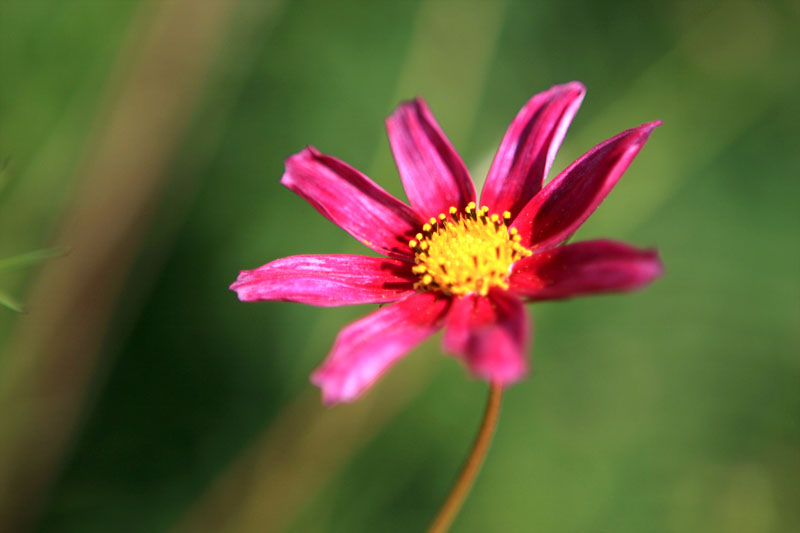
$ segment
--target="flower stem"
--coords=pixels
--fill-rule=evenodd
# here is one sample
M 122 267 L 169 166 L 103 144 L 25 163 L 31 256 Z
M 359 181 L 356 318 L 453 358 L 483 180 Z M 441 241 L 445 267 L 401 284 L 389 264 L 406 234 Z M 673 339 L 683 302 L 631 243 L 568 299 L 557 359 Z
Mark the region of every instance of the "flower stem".
M 469 455 L 463 465 L 459 476 L 429 529 L 428 533 L 443 533 L 447 531 L 461 508 L 476 478 L 488 451 L 491 440 L 496 428 L 500 410 L 503 389 L 501 385 L 491 384 L 489 395 L 482 422 Z

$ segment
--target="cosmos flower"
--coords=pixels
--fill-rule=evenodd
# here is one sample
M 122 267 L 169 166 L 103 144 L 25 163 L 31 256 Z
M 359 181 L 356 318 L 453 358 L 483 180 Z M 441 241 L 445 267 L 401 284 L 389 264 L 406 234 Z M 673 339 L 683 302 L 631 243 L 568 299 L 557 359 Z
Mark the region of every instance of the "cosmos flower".
M 382 257 L 354 255 L 297 255 L 276 260 L 257 269 L 242 271 L 231 287 L 242 301 L 282 300 L 320 306 L 387 304 L 341 330 L 327 359 L 311 376 L 327 404 L 352 401 L 368 389 L 392 364 L 438 330 L 444 328 L 443 348 L 463 361 L 473 375 L 502 386 L 526 376 L 530 327 L 523 303 L 638 288 L 656 279 L 663 272 L 657 253 L 608 240 L 565 243 L 610 192 L 659 122 L 652 122 L 625 131 L 595 146 L 545 185 L 544 180 L 569 125 L 586 92 L 582 83 L 570 82 L 533 96 L 517 114 L 501 142 L 478 202 L 469 172 L 421 98 L 401 104 L 386 121 L 389 140 L 410 205 L 399 201 L 359 171 L 341 161 L 310 147 L 288 158 L 281 183 L 308 201 L 315 209 Z

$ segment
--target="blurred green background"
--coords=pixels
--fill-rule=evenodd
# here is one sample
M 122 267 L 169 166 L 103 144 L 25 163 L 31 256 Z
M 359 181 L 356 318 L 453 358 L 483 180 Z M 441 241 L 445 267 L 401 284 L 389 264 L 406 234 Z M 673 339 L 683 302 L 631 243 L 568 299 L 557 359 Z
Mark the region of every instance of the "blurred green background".
M 439 351 L 437 337 L 403 361 L 357 404 L 325 409 L 307 378 L 344 324 L 370 311 L 366 307 L 322 309 L 282 303 L 241 304 L 227 288 L 240 270 L 298 253 L 366 252 L 279 183 L 284 158 L 310 143 L 364 171 L 391 192 L 403 197 L 381 122 L 400 100 L 423 95 L 479 183 L 509 121 L 531 94 L 576 78 L 589 89 L 553 168 L 558 171 L 594 144 L 625 129 L 656 118 L 665 120 L 629 171 L 577 238 L 606 236 L 660 249 L 668 273 L 644 292 L 530 306 L 535 326 L 534 375 L 508 391 L 493 449 L 453 531 L 784 532 L 800 530 L 800 161 L 798 154 L 800 6 L 796 1 L 721 2 L 315 1 L 184 0 L 135 2 L 5 0 L 0 12 L 0 259 L 55 246 L 65 253 L 35 266 L 0 270 L 0 291 L 26 305 L 25 315 L 0 307 L 0 531 L 419 531 L 426 527 L 450 486 L 478 425 L 488 388 Z

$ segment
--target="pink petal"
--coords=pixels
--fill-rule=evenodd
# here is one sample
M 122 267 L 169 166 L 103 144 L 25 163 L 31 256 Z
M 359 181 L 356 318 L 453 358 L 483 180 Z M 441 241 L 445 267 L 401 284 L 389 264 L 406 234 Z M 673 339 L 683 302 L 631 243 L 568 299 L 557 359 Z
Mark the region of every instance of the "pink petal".
M 319 306 L 331 306 L 372 303 L 388 303 L 402 298 L 413 292 L 413 284 L 416 277 L 411 271 L 408 263 L 391 259 L 353 255 L 299 255 L 276 260 L 254 270 L 242 271 L 230 288 L 237 292 L 240 301 L 260 301 L 273 300 L 297 302 Z
M 405 204 L 392 196 L 363 174 L 338 159 L 321 153 L 311 146 L 286 159 L 286 170 L 280 182 L 301 196 L 326 217 L 373 250 L 387 256 L 409 259 L 414 255 L 407 243 L 422 224 L 417 215 Z
M 436 216 L 440 213 L 446 213 L 451 205 L 461 209 L 475 199 L 474 185 L 464 164 L 440 128 L 424 100 L 418 98 L 412 101 L 401 104 L 385 122 L 391 146 L 407 196 L 412 207 L 424 218 Z
M 496 384 L 507 384 L 517 381 L 525 376 L 528 370 L 528 365 L 526 356 L 529 336 L 529 325 L 521 300 L 503 291 L 492 291 L 487 298 L 473 294 L 455 300 L 448 316 L 444 340 L 444 349 L 462 357 L 472 373 L 476 376 Z
M 639 288 L 657 279 L 664 272 L 657 251 L 637 249 L 623 243 L 606 240 L 596 240 L 575 243 L 541 251 L 514 264 L 509 278 L 510 290 L 520 296 L 534 300 L 562 299 L 578 295 L 616 291 L 627 291 Z
M 481 204 L 489 207 L 492 213 L 510 211 L 513 219 L 531 198 L 540 190 L 566 132 L 585 95 L 585 87 L 579 81 L 555 86 L 550 90 L 534 95 L 519 112 L 509 127 L 494 159 L 481 195 Z
M 523 246 L 531 247 L 550 247 L 561 243 L 574 233 L 598 206 L 617 182 L 646 141 L 654 128 L 661 125 L 659 120 L 623 132 L 618 135 L 599 144 L 573 163 L 553 180 L 526 205 L 512 224 L 521 233 Z
M 397 360 L 439 329 L 450 300 L 429 292 L 414 294 L 392 305 L 382 308 L 344 328 L 339 334 L 330 353 L 324 362 L 311 376 L 311 382 L 322 388 L 323 401 L 327 404 L 353 401 L 366 390 Z

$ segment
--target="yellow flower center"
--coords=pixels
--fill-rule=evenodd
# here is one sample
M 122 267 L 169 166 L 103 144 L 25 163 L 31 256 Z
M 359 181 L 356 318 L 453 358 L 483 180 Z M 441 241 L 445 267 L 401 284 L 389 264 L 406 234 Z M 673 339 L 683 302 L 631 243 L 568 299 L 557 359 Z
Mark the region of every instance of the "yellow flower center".
M 454 207 L 450 207 L 448 216 L 444 213 L 431 218 L 409 243 L 415 254 L 416 265 L 411 269 L 420 277 L 414 287 L 419 290 L 438 290 L 450 295 L 461 296 L 472 293 L 486 295 L 493 286 L 508 290 L 507 278 L 512 263 L 524 257 L 530 256 L 532 252 L 519 244 L 521 238 L 515 228 L 508 229 L 506 225 L 512 215 L 507 211 L 501 215 L 488 213 L 488 207 L 477 208 L 475 202 L 470 202 L 462 214 Z

